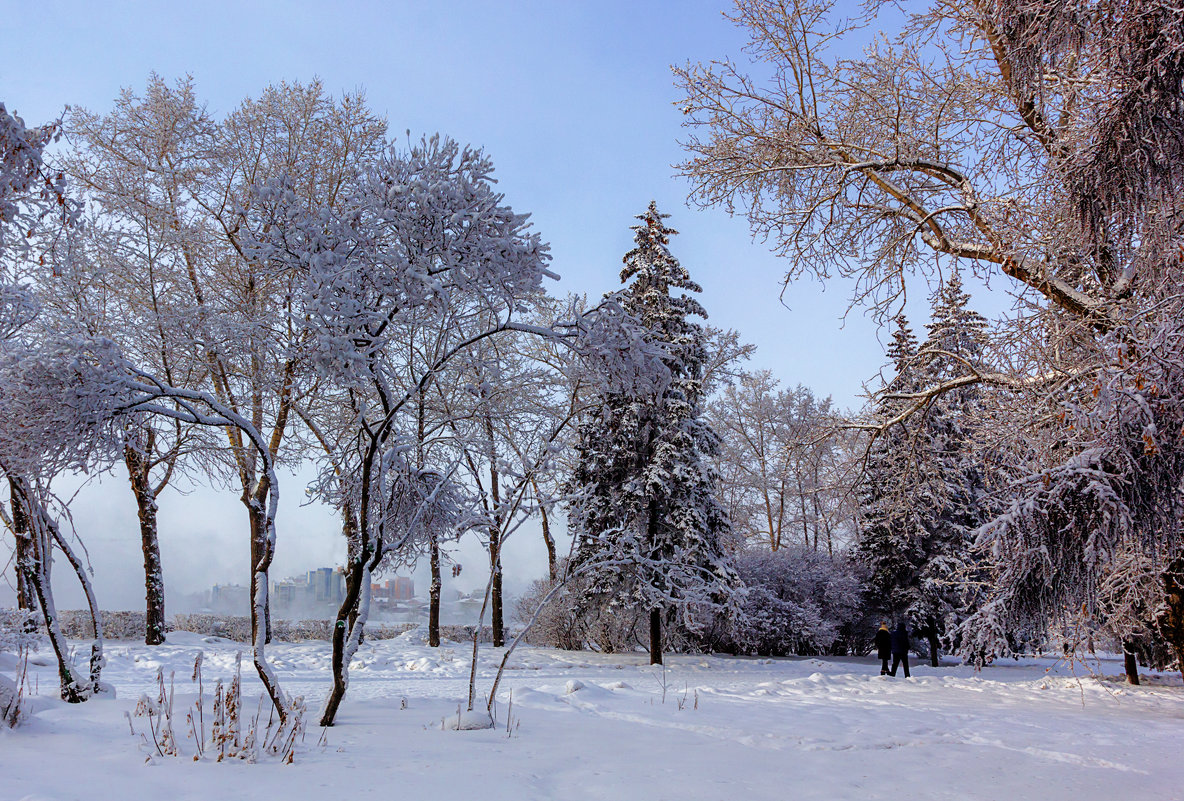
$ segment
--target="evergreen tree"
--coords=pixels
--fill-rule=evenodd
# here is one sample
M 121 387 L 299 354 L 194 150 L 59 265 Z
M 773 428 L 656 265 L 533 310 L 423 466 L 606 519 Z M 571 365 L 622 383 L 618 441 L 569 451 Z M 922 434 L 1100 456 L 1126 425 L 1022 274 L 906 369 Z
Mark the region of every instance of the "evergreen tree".
M 870 570 L 868 597 L 873 608 L 887 615 L 906 617 L 915 632 L 929 641 L 931 661 L 936 666 L 939 639 L 956 631 L 957 625 L 976 609 L 979 600 L 972 577 L 975 569 L 971 555 L 974 531 L 987 520 L 986 478 L 973 448 L 972 429 L 981 400 L 980 390 L 972 385 L 939 395 L 920 415 L 882 434 L 871 449 L 862 495 L 864 522 L 857 553 Z M 888 354 L 897 372 L 881 394 L 876 416 L 888 420 L 901 410 L 900 395 L 956 377 L 981 366 L 987 321 L 969 307 L 969 298 L 956 271 L 934 296 L 927 340 L 919 349 L 902 315 Z
M 947 392 L 935 399 L 920 422 L 924 429 L 923 466 L 932 507 L 926 511 L 920 546 L 924 556 L 918 568 L 907 613 L 919 631 L 929 639 L 932 660 L 936 666 L 937 639 L 955 633 L 957 625 L 977 609 L 981 599 L 974 576 L 977 571 L 971 554 L 975 530 L 988 520 L 987 478 L 981 457 L 974 449 L 974 427 L 981 418 L 982 389 L 974 385 Z M 928 337 L 917 356 L 927 384 L 937 384 L 982 368 L 987 326 L 986 320 L 969 307 L 970 296 L 963 290 L 959 273 L 955 271 L 934 296 Z
M 874 439 L 869 450 L 860 488 L 862 522 L 856 553 L 869 570 L 866 593 L 869 606 L 879 613 L 890 616 L 901 614 L 908 605 L 907 590 L 921 557 L 913 532 L 917 526 L 910 492 L 915 484 L 911 432 L 903 424 L 890 427 Z M 896 328 L 887 352 L 895 373 L 880 392 L 874 415 L 877 420 L 889 419 L 898 413 L 900 404 L 891 394 L 917 389 L 917 341 L 904 314 L 895 317 Z
M 676 232 L 665 225 L 653 202 L 634 230 L 636 247 L 624 256 L 622 306 L 643 324 L 651 343 L 663 349 L 671 379 L 659 396 L 643 399 L 605 393 L 596 412 L 580 429 L 577 464 L 569 485 L 578 494 L 570 509 L 569 522 L 577 541 L 576 568 L 586 565 L 591 574 L 587 601 L 649 612 L 651 663 L 662 662 L 662 625 L 678 615 L 688 628 L 696 628 L 696 616 L 729 605 L 739 579 L 720 547 L 730 524 L 717 495 L 718 478 L 712 460 L 720 442 L 701 414 L 703 367 L 707 357 L 702 327 L 688 317 L 707 317 L 700 303 L 686 293 L 702 291 L 668 249 L 669 237 Z

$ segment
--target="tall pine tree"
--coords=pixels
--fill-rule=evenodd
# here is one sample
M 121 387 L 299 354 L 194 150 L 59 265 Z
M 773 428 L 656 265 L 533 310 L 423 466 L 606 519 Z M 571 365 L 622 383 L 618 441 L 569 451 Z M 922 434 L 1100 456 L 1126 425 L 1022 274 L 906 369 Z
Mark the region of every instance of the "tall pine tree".
M 911 431 L 903 423 L 888 428 L 877 436 L 870 447 L 860 487 L 861 524 L 856 553 L 869 571 L 865 594 L 870 607 L 884 616 L 897 617 L 909 606 L 907 591 L 922 555 L 913 534 L 920 522 L 914 517 L 913 490 L 916 484 L 916 463 Z M 879 393 L 874 415 L 877 420 L 892 419 L 900 410 L 900 402 L 893 397 L 894 393 L 914 392 L 918 387 L 917 364 L 917 341 L 905 316 L 901 314 L 895 318 L 896 328 L 887 353 L 895 373 Z
M 601 397 L 597 412 L 580 429 L 577 465 L 569 484 L 578 494 L 569 511 L 569 524 L 577 540 L 576 565 L 590 570 L 590 602 L 649 612 L 651 664 L 662 663 L 662 625 L 680 616 L 682 624 L 695 629 L 699 617 L 729 604 L 739 579 L 720 547 L 730 523 L 717 495 L 718 479 L 712 460 L 720 441 L 703 418 L 701 404 L 703 370 L 707 355 L 702 327 L 688 317 L 707 317 L 700 303 L 685 292 L 702 292 L 667 247 L 673 230 L 665 226 L 654 202 L 634 227 L 636 247 L 624 256 L 622 306 L 642 323 L 652 344 L 663 348 L 671 379 L 659 396 L 643 399 L 609 393 Z
M 868 593 L 873 608 L 885 614 L 907 618 L 915 632 L 929 640 L 931 662 L 936 666 L 940 639 L 952 633 L 979 603 L 972 548 L 974 531 L 988 519 L 986 476 L 973 447 L 973 431 L 981 401 L 981 389 L 972 385 L 941 394 L 921 414 L 883 434 L 872 447 L 863 492 L 864 526 L 857 551 L 871 572 Z M 887 420 L 900 411 L 899 393 L 915 392 L 981 368 L 987 321 L 969 307 L 969 296 L 963 289 L 959 274 L 955 272 L 934 295 L 927 340 L 918 349 L 902 315 L 889 353 L 897 373 L 881 394 L 877 415 Z

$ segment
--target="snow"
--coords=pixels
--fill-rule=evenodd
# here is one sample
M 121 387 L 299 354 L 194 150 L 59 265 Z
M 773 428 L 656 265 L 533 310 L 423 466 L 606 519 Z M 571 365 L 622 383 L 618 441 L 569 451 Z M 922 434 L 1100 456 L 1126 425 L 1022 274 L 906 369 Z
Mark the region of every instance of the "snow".
M 202 651 L 207 696 L 215 680 L 232 676 L 236 653 L 250 647 L 214 637 L 172 631 L 163 647 L 110 641 L 103 677 L 117 688 L 117 696 L 70 706 L 55 699 L 57 683 L 53 660 L 34 659 L 30 679 L 39 690 L 25 725 L 0 732 L 0 800 L 17 801 L 111 798 L 223 799 L 262 794 L 291 801 L 336 798 L 401 798 L 564 799 L 951 799 L 1182 799 L 1184 772 L 1177 754 L 1184 731 L 1184 689 L 1177 674 L 1151 675 L 1140 688 L 1123 685 L 1118 657 L 1073 664 L 1049 659 L 1006 660 L 977 673 L 968 667 L 916 665 L 911 679 L 880 677 L 878 660 L 850 658 L 770 659 L 668 654 L 666 668 L 648 666 L 644 653 L 613 655 L 523 647 L 514 652 L 499 694 L 495 728 L 454 731 L 459 707 L 462 724 L 476 723 L 484 712 L 465 713 L 469 644 L 452 642 L 433 650 L 412 636 L 365 643 L 357 651 L 337 726 L 322 732 L 313 721 L 292 765 L 228 763 L 148 756 L 123 719 L 143 692 L 153 693 L 158 667 L 175 674 L 178 710 L 195 700 L 189 679 L 197 652 Z M 274 667 L 288 693 L 303 694 L 314 710 L 331 683 L 328 642 L 274 643 L 270 648 Z M 502 650 L 483 648 L 478 676 L 478 692 L 488 690 Z M 244 670 L 244 707 L 253 709 L 262 690 L 257 677 Z

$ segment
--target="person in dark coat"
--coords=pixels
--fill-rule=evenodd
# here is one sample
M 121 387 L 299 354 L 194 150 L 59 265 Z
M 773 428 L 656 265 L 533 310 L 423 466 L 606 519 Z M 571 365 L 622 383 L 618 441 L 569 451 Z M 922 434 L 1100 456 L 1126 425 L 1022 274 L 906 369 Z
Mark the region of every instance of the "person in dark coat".
M 881 675 L 885 675 L 889 673 L 889 661 L 892 652 L 891 647 L 892 637 L 886 621 L 882 621 L 875 636 L 874 645 L 877 651 L 877 655 L 882 661 Z
M 909 644 L 908 632 L 905 623 L 902 619 L 891 634 L 892 665 L 888 675 L 895 676 L 899 665 L 903 663 L 904 677 L 910 677 L 908 658 Z

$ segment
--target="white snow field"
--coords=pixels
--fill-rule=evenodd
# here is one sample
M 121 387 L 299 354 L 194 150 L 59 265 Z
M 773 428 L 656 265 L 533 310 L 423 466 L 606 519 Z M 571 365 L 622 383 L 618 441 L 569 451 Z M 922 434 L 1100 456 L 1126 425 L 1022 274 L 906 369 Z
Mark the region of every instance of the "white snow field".
M 190 681 L 195 655 L 203 650 L 207 695 L 217 677 L 229 678 L 240 643 L 173 631 L 164 646 L 110 642 L 104 678 L 117 689 L 117 697 L 71 706 L 55 700 L 56 674 L 49 652 L 34 654 L 35 711 L 20 729 L 0 731 L 0 801 L 307 799 L 611 799 L 615 801 L 677 799 L 1074 799 L 1184 799 L 1184 692 L 1178 675 L 1154 676 L 1142 687 L 1126 687 L 1119 678 L 1121 663 L 1110 659 L 1075 665 L 1050 660 L 1006 661 L 978 673 L 961 666 L 916 667 L 912 679 L 881 677 L 872 659 L 766 659 L 673 655 L 664 672 L 647 665 L 644 654 L 610 655 L 523 647 L 514 653 L 499 695 L 499 728 L 474 731 L 442 730 L 441 719 L 455 713 L 466 693 L 469 645 L 455 642 L 430 650 L 416 632 L 363 645 L 353 665 L 350 688 L 335 726 L 322 737 L 314 713 L 329 684 L 328 643 L 274 644 L 269 651 L 286 690 L 310 701 L 310 729 L 292 764 L 192 761 L 193 742 L 182 741 L 183 758 L 154 758 L 131 734 L 123 712 L 134 710 L 139 694 L 153 690 L 158 667 L 174 672 L 180 711 L 195 698 Z M 483 647 L 478 686 L 487 692 L 501 650 Z M 250 710 L 261 689 L 244 655 L 244 690 Z M 513 694 L 510 737 L 503 726 L 511 690 Z

